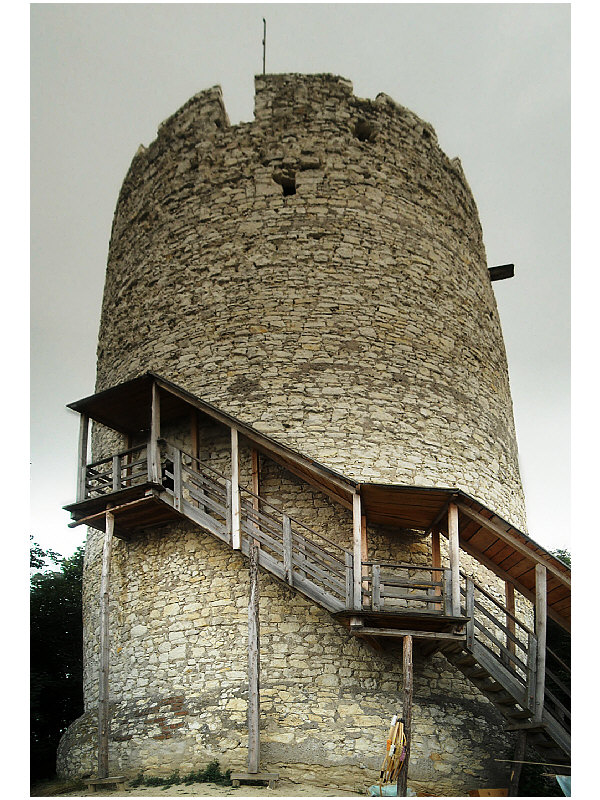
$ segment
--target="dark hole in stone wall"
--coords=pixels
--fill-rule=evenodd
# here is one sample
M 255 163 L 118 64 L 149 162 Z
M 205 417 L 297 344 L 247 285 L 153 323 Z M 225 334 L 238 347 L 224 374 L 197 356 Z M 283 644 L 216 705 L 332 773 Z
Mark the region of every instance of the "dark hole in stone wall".
M 373 141 L 375 137 L 375 130 L 373 124 L 361 118 L 355 125 L 354 130 L 354 136 L 361 141 Z
M 273 175 L 273 180 L 281 186 L 283 191 L 283 195 L 286 196 L 294 195 L 296 192 L 296 185 L 295 172 L 288 170 L 283 172 L 276 170 Z

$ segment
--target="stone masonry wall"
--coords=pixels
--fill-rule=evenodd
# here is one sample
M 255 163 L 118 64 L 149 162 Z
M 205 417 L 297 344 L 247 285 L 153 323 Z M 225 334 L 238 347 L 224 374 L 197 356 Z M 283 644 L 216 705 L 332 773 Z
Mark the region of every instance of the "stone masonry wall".
M 111 636 L 110 695 L 112 715 L 110 753 L 112 769 L 128 775 L 194 770 L 216 757 L 224 768 L 245 768 L 246 749 L 248 572 L 245 558 L 189 522 L 139 533 L 127 542 L 115 539 L 111 583 Z M 377 779 L 390 715 L 402 708 L 402 660 L 400 646 L 379 654 L 352 636 L 327 613 L 268 574 L 261 572 L 261 765 L 280 772 L 288 779 L 360 791 Z M 485 781 L 504 785 L 504 770 L 493 758 L 510 757 L 512 744 L 494 707 L 440 655 L 423 659 L 415 653 L 415 701 L 411 785 L 425 790 L 459 795 Z M 86 714 L 72 725 L 61 743 L 58 762 L 60 774 L 74 777 L 94 772 L 96 755 L 95 717 L 98 697 L 98 591 L 103 534 L 90 529 L 86 552 L 84 592 L 84 629 L 86 660 L 84 679 Z M 261 496 L 335 542 L 348 547 L 351 540 L 351 513 L 261 456 Z M 431 564 L 429 539 L 420 534 L 368 525 L 369 553 L 382 560 Z M 226 473 L 229 469 L 228 436 L 220 426 L 203 424 L 201 436 L 212 466 Z M 241 440 L 241 485 L 250 486 L 250 450 Z M 190 449 L 183 427 L 161 431 L 168 440 Z M 107 445 L 115 438 L 98 426 L 95 438 Z
M 229 126 L 218 87 L 199 93 L 161 126 L 157 140 L 137 152 L 121 190 L 112 231 L 98 350 L 98 390 L 152 369 L 288 445 L 357 480 L 460 487 L 524 530 L 525 522 L 505 353 L 475 205 L 458 160 L 451 160 L 439 149 L 433 128 L 383 94 L 373 101 L 355 98 L 349 81 L 329 75 L 272 75 L 256 78 L 255 121 Z M 295 181 L 295 195 L 283 193 Z
M 449 160 L 438 146 L 433 128 L 383 94 L 373 101 L 354 98 L 349 81 L 329 75 L 257 77 L 254 122 L 230 126 L 218 87 L 200 93 L 161 126 L 155 143 L 138 150 L 122 188 L 113 223 L 98 348 L 98 391 L 151 369 L 289 446 L 356 480 L 462 488 L 523 529 L 525 522 L 504 347 L 475 205 L 458 160 Z M 188 522 L 115 541 L 111 595 L 111 766 L 122 773 L 187 771 L 217 757 L 224 768 L 244 767 L 246 755 L 248 577 L 243 557 Z M 268 574 L 261 573 L 261 766 L 297 780 L 362 790 L 377 778 L 391 715 L 401 708 L 402 675 L 400 651 L 374 652 L 336 623 L 330 615 Z M 492 705 L 441 656 L 416 657 L 412 786 L 450 796 L 480 785 L 506 785 L 506 769 L 493 758 L 509 758 L 513 745 Z M 66 776 L 95 771 L 99 584 L 101 533 L 88 532 L 84 580 L 85 714 L 68 729 L 59 747 L 58 768 Z M 315 530 L 347 547 L 351 540 L 351 514 L 263 458 L 260 493 Z M 370 553 L 378 557 L 430 564 L 430 544 L 423 535 L 368 526 Z M 228 436 L 216 425 L 202 428 L 200 456 L 226 473 Z M 93 434 L 94 457 L 108 455 L 118 441 L 114 434 L 96 424 Z M 242 485 L 250 486 L 249 451 L 242 442 Z M 184 428 L 162 434 L 185 444 Z M 484 570 L 467 559 L 467 571 Z

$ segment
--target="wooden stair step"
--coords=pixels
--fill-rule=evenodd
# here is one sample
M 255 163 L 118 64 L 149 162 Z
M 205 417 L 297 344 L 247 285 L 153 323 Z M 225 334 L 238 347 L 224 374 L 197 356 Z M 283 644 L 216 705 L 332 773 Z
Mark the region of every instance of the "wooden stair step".
M 487 683 L 479 687 L 482 691 L 487 692 L 497 693 L 505 691 L 503 686 L 499 683 L 495 681 L 490 682 L 492 683 Z
M 477 666 L 470 669 L 463 670 L 464 673 L 468 678 L 477 680 L 490 677 L 488 672 L 483 667 Z
M 509 714 L 508 715 L 509 718 L 519 721 L 520 720 L 524 720 L 528 719 L 532 716 L 532 712 L 528 710 L 519 710 Z
M 494 702 L 499 705 L 508 706 L 516 706 L 517 702 L 514 697 L 507 692 L 504 696 L 498 696 L 494 698 Z
M 457 666 L 473 666 L 478 663 L 474 657 L 470 653 L 460 658 L 457 658 L 453 663 Z

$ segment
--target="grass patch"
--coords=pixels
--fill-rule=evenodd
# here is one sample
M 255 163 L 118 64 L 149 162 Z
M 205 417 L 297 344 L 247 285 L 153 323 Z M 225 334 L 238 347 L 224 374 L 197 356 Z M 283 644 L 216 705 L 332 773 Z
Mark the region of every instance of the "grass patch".
M 178 770 L 165 777 L 153 776 L 145 777 L 141 771 L 137 777 L 130 782 L 130 786 L 135 787 L 145 786 L 150 787 L 159 787 L 168 788 L 176 784 L 211 783 L 224 786 L 231 786 L 230 769 L 223 773 L 217 760 L 213 760 L 207 764 L 205 768 L 201 770 L 193 771 L 181 777 Z

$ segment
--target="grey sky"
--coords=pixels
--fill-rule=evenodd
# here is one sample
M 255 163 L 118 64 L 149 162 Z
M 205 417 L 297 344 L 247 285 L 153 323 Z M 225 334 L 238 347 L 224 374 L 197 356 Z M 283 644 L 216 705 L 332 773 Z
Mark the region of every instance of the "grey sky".
M 450 157 L 459 156 L 479 208 L 490 266 L 514 261 L 516 278 L 494 284 L 507 347 L 530 535 L 547 548 L 569 547 L 569 485 L 570 97 L 569 6 L 565 4 L 225 4 L 127 5 L 32 5 L 31 18 L 31 388 L 32 532 L 39 542 L 68 555 L 83 538 L 83 529 L 67 529 L 68 515 L 59 508 L 74 499 L 77 421 L 64 404 L 94 392 L 95 348 L 111 222 L 119 188 L 138 145 L 154 140 L 158 124 L 199 90 L 220 83 L 232 124 L 252 119 L 253 76 L 262 70 L 262 16 L 268 23 L 267 72 L 331 72 L 352 80 L 355 95 L 372 98 L 383 91 L 435 126 L 441 146 Z

